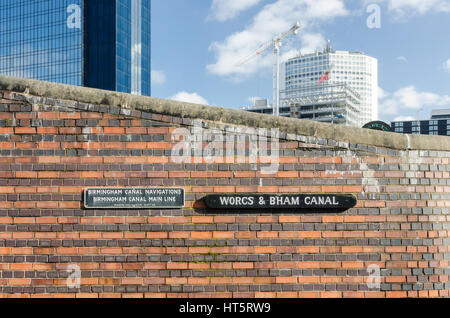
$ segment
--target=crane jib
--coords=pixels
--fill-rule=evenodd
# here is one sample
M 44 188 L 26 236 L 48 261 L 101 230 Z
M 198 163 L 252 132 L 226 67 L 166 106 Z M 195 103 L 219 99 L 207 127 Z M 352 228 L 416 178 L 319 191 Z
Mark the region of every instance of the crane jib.
M 283 40 L 292 33 L 292 34 L 296 35 L 301 27 L 300 22 L 297 22 L 290 30 L 284 33 L 278 37 L 274 39 L 263 45 L 259 48 L 252 54 L 240 61 L 236 66 L 240 66 L 246 63 L 250 60 L 254 58 L 255 56 L 260 55 L 268 49 L 268 48 L 273 46 L 274 50 L 274 65 L 273 76 L 274 80 L 273 87 L 274 91 L 273 96 L 273 113 L 275 116 L 279 116 L 279 90 L 280 82 L 279 78 L 280 74 L 280 62 L 279 58 L 280 48 Z

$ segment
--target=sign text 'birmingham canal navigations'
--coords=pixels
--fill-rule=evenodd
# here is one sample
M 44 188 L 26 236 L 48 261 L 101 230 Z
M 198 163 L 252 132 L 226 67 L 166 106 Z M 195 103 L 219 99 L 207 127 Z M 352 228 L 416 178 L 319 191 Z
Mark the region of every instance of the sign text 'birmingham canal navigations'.
M 351 195 L 319 194 L 285 194 L 287 195 L 269 194 L 216 194 L 212 195 L 207 195 L 204 199 L 206 204 L 209 208 L 222 209 L 302 209 L 309 210 L 313 209 L 328 210 L 346 210 L 352 208 L 356 205 L 357 201 L 355 197 Z
M 134 208 L 147 208 L 151 209 L 164 208 L 183 208 L 185 203 L 184 189 L 178 188 L 131 188 L 127 189 L 121 188 L 113 188 L 109 189 L 103 188 L 87 188 L 84 193 L 84 204 L 86 208 L 98 209 L 107 208 L 119 209 Z

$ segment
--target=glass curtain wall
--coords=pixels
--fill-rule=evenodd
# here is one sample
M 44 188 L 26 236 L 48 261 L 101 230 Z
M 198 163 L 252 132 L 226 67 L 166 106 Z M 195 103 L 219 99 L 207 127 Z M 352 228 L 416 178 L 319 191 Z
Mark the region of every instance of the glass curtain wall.
M 151 0 L 0 0 L 0 74 L 60 83 L 90 87 L 149 96 L 151 95 Z
M 82 26 L 81 22 L 82 8 L 82 0 L 1 0 L 0 5 L 0 74 L 41 80 L 73 85 L 82 85 Z

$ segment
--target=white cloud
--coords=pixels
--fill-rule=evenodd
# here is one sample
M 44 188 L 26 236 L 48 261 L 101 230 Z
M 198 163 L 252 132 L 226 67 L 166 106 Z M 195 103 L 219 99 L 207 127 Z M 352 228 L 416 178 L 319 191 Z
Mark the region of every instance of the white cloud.
M 238 65 L 242 59 L 256 51 L 262 44 L 270 41 L 273 37 L 290 29 L 297 21 L 301 21 L 302 27 L 299 31 L 299 37 L 301 41 L 301 51 L 313 51 L 317 48 L 322 48 L 325 42 L 322 36 L 313 30 L 321 24 L 329 22 L 332 18 L 346 16 L 348 12 L 342 0 L 278 0 L 267 5 L 254 17 L 252 22 L 242 31 L 232 34 L 221 42 L 215 42 L 210 45 L 210 50 L 214 52 L 216 59 L 215 63 L 207 66 L 208 72 L 216 75 L 228 77 L 238 81 L 255 72 L 260 68 L 272 67 L 272 51 L 270 47 L 264 56 L 257 56 L 243 65 Z M 291 38 L 284 40 L 281 57 L 285 58 L 287 51 L 291 55 L 298 52 L 297 45 L 293 46 Z
M 169 99 L 184 102 L 196 104 L 208 105 L 209 104 L 207 100 L 198 94 L 194 92 L 195 93 L 190 93 L 185 91 L 181 91 L 169 98 Z
M 398 19 L 406 19 L 413 15 L 423 15 L 430 12 L 450 12 L 450 0 L 386 0 L 387 4 L 388 11 L 394 15 Z
M 408 61 L 406 57 L 402 56 L 398 56 L 396 59 L 400 61 L 407 62 Z
M 238 14 L 260 3 L 262 0 L 213 0 L 210 14 L 208 18 L 222 22 L 235 18 Z
M 450 73 L 450 59 L 449 59 L 445 62 L 444 62 L 443 66 L 444 70 L 445 70 Z
M 450 96 L 446 95 L 440 95 L 435 93 L 418 91 L 415 86 L 409 86 L 401 88 L 392 94 L 387 93 L 381 90 L 383 93 L 380 97 L 380 104 L 379 109 L 381 114 L 392 116 L 411 116 L 411 114 L 422 112 L 430 113 L 432 109 L 439 108 L 445 106 L 450 105 Z
M 301 50 L 300 50 L 302 54 L 306 54 L 315 52 L 317 50 L 323 49 L 326 45 L 326 41 L 324 37 L 320 34 L 316 33 L 306 33 L 301 36 L 302 40 L 302 46 Z
M 165 83 L 167 79 L 165 73 L 162 71 L 156 70 L 152 70 L 151 73 L 151 83 L 154 85 L 161 85 Z
M 378 87 L 378 99 L 381 100 L 388 96 L 388 94 L 380 87 Z
M 394 121 L 412 121 L 418 119 L 412 116 L 398 116 L 396 117 L 395 117 Z
M 423 15 L 429 13 L 435 13 L 450 12 L 450 0 L 362 0 L 362 5 L 365 9 L 369 5 L 374 3 L 386 5 L 388 11 L 394 19 L 398 21 L 403 22 L 407 20 L 413 16 Z

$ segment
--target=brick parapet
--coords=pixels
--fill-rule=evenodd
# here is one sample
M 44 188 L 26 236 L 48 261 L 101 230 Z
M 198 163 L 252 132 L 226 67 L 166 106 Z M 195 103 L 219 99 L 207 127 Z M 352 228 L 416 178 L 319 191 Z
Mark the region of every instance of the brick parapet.
M 274 175 L 260 175 L 261 163 L 172 163 L 170 157 L 173 144 L 171 133 L 178 128 L 194 129 L 193 119 L 129 108 L 74 101 L 2 91 L 0 105 L 0 293 L 6 297 L 22 296 L 29 297 L 366 297 L 449 297 L 450 165 L 450 149 L 397 149 L 280 131 L 280 170 Z M 352 193 L 358 198 L 358 206 L 343 213 L 272 214 L 262 211 L 252 214 L 223 214 L 205 209 L 196 203 L 205 195 L 212 193 Z M 85 187 L 159 187 L 183 187 L 186 192 L 186 207 L 174 210 L 88 210 L 83 207 L 82 192 Z M 81 288 L 73 290 L 67 287 L 67 267 L 73 263 L 81 267 Z M 367 284 L 370 264 L 381 268 L 381 284 L 379 289 L 370 289 Z M 225 131 L 231 127 L 247 128 L 227 123 L 205 120 L 204 125 Z

